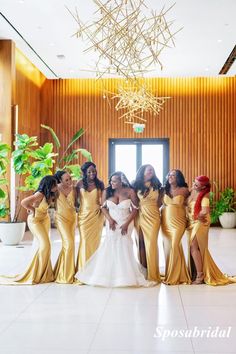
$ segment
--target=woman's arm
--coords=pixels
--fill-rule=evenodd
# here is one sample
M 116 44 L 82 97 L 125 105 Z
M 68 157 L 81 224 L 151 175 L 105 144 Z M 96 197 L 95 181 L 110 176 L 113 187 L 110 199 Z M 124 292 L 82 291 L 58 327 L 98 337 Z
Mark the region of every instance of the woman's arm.
M 78 181 L 78 182 L 75 187 L 75 206 L 78 210 L 79 209 L 80 201 L 80 189 L 83 185 L 82 180 Z
M 198 215 L 198 220 L 204 223 L 205 222 L 207 222 L 207 216 L 210 212 L 209 201 L 209 194 L 206 194 L 203 198 L 201 204 L 201 210 L 199 214 Z
M 36 193 L 28 197 L 24 198 L 21 202 L 22 207 L 24 207 L 27 211 L 28 213 L 32 212 L 34 216 L 35 212 L 35 207 L 34 205 L 41 202 L 44 196 L 41 192 L 36 192 Z
M 130 189 L 130 191 L 129 198 L 130 198 L 132 203 L 131 206 L 131 212 L 127 218 L 126 222 L 120 227 L 122 236 L 127 234 L 128 227 L 131 221 L 134 219 L 138 212 L 139 207 L 138 206 L 138 200 L 136 192 L 132 189 Z
M 115 220 L 111 218 L 110 213 L 109 215 L 109 211 L 106 205 L 106 190 L 105 190 L 102 192 L 101 205 L 102 203 L 101 208 L 102 212 L 107 220 L 108 220 L 110 229 L 112 229 L 114 231 L 116 228 L 116 224 L 117 224 Z
M 159 191 L 159 193 L 157 201 L 158 208 L 162 208 L 161 207 L 163 204 L 164 192 L 165 192 L 164 188 L 161 188 Z

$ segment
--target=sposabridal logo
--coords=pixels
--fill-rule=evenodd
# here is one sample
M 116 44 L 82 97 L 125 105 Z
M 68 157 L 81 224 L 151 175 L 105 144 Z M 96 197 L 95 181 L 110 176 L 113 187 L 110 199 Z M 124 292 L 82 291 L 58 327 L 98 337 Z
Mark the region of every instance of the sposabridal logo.
M 168 328 L 162 326 L 158 326 L 157 328 L 156 326 L 156 331 L 153 336 L 155 338 L 159 338 L 163 341 L 168 338 L 229 338 L 230 336 L 231 331 L 232 327 L 222 327 L 218 326 L 212 327 L 210 326 L 206 329 L 200 329 L 196 326 L 192 329 L 166 329 Z

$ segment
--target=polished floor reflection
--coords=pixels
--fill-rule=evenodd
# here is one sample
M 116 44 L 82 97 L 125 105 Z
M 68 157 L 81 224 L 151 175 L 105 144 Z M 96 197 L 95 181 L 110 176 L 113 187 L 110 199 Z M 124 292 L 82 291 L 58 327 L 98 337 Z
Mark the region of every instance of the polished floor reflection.
M 75 285 L 64 285 L 51 283 L 37 286 L 0 286 L 0 354 L 126 354 L 177 353 L 206 353 L 210 354 L 223 353 L 236 353 L 236 284 L 219 287 L 212 287 L 204 285 L 194 286 L 189 285 L 173 286 L 162 285 L 152 288 L 135 288 L 109 289 Z M 223 272 L 230 274 L 236 274 L 236 229 L 229 230 L 213 227 L 210 231 L 210 250 L 216 262 Z M 27 232 L 25 240 L 19 247 L 3 246 L 0 242 L 0 274 L 12 273 L 22 267 L 30 251 L 31 242 Z M 52 229 L 52 254 L 54 263 L 59 252 L 61 244 L 56 231 Z M 163 253 L 159 259 L 163 268 Z M 224 336 L 224 331 L 228 331 L 228 337 Z

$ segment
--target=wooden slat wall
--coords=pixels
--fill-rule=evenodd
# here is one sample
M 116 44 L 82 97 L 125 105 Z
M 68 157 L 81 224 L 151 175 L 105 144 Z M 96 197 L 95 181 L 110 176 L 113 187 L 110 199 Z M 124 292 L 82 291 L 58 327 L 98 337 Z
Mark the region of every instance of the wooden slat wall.
M 216 78 L 168 78 L 148 79 L 147 83 L 158 96 L 171 96 L 170 100 L 166 103 L 162 112 L 157 117 L 147 114 L 147 122 L 144 134 L 138 134 L 134 133 L 131 126 L 118 119 L 121 114 L 114 109 L 115 102 L 111 101 L 109 105 L 102 92 L 103 86 L 109 91 L 115 92 L 119 80 L 113 79 L 103 80 L 103 85 L 100 84 L 94 80 L 83 79 L 77 80 L 46 80 L 42 86 L 41 105 L 41 122 L 50 126 L 55 130 L 64 146 L 68 143 L 75 131 L 82 127 L 87 131 L 80 141 L 80 146 L 90 150 L 98 167 L 99 176 L 106 181 L 108 172 L 108 138 L 170 138 L 170 168 L 178 168 L 182 170 L 190 184 L 195 175 L 206 174 L 214 181 L 219 181 L 222 188 L 226 186 L 232 186 L 236 189 L 236 174 L 233 156 L 236 156 L 236 78 L 220 77 Z M 49 138 L 47 133 L 41 131 L 42 143 Z
M 13 86 L 14 78 L 14 49 L 15 51 L 14 43 L 10 40 L 0 40 L 0 127 L 1 141 L 10 145 L 11 145 L 12 141 L 12 111 L 11 107 L 14 101 L 14 90 Z
M 44 75 L 16 48 L 16 78 L 15 85 L 16 89 L 15 102 L 18 106 L 18 130 L 20 134 L 25 133 L 31 136 L 38 136 L 40 139 L 40 101 L 41 87 L 45 79 Z
M 24 133 L 30 136 L 38 136 L 38 140 L 40 144 L 40 103 L 41 87 L 45 79 L 44 75 L 16 48 L 15 57 L 15 66 L 16 70 L 15 75 L 15 98 L 14 102 L 18 107 L 18 133 L 22 134 Z M 26 220 L 27 216 L 26 210 L 21 208 L 19 220 Z M 25 192 L 20 194 L 20 199 L 26 196 Z M 18 178 L 16 175 L 16 184 L 18 184 Z M 13 132 L 15 127 L 13 125 Z

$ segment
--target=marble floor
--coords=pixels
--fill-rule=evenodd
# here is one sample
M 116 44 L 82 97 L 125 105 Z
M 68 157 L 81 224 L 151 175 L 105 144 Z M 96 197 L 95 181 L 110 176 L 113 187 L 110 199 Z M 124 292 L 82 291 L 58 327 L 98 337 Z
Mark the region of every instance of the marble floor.
M 0 354 L 125 354 L 178 353 L 206 353 L 210 354 L 223 353 L 236 353 L 236 285 L 213 287 L 205 285 L 193 286 L 189 285 L 175 286 L 160 285 L 153 288 L 130 288 L 113 289 L 74 285 L 62 285 L 52 283 L 43 285 L 27 286 L 0 286 Z M 211 253 L 217 264 L 225 273 L 236 274 L 236 229 L 229 230 L 218 228 L 211 228 L 209 242 Z M 27 232 L 24 241 L 18 246 L 3 246 L 0 242 L 0 274 L 7 274 L 15 272 L 22 267 L 30 253 L 31 245 L 29 232 Z M 54 263 L 59 252 L 61 244 L 57 232 L 52 229 L 52 258 Z M 160 257 L 160 266 L 164 267 L 163 253 L 160 235 L 159 239 Z

